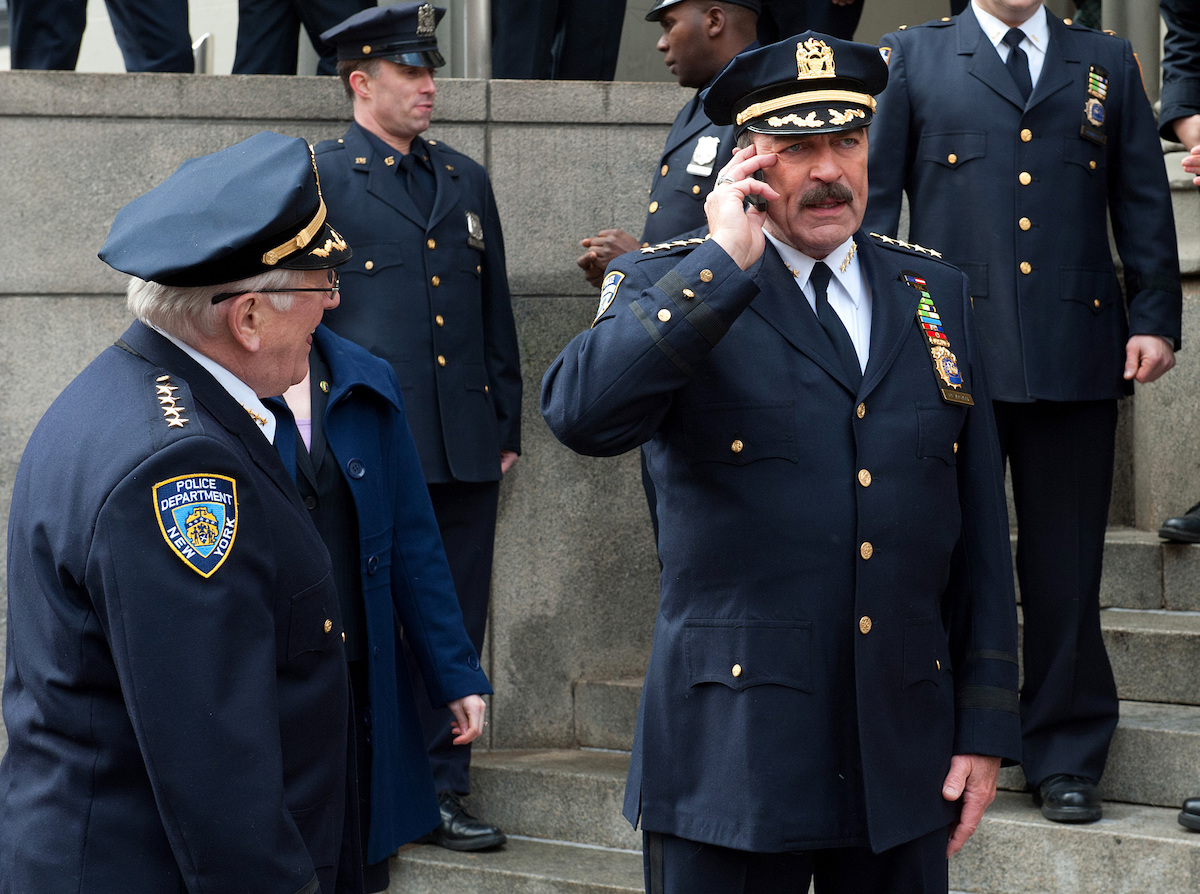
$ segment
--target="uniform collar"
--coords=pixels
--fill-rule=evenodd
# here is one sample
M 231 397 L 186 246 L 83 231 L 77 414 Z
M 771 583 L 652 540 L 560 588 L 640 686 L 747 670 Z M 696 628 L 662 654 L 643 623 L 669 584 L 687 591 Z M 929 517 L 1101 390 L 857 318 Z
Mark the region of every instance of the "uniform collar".
M 208 372 L 229 395 L 245 409 L 258 428 L 270 443 L 274 443 L 276 431 L 276 420 L 272 411 L 268 409 L 249 386 L 220 364 L 174 336 L 152 325 L 153 329 L 185 353 Z
M 857 255 L 857 247 L 853 236 L 832 251 L 823 260 L 832 272 L 832 280 L 840 285 L 852 304 L 857 308 L 862 298 L 862 278 Z M 764 234 L 774 247 L 796 280 L 798 286 L 802 288 L 807 284 L 813 268 L 817 261 L 791 246 L 784 243 L 764 230 Z

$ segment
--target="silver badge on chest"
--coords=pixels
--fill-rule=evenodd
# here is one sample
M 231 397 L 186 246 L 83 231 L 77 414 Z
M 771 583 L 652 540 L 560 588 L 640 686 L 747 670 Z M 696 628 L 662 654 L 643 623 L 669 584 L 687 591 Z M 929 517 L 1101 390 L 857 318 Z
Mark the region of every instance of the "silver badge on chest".
M 468 236 L 468 245 L 472 248 L 482 251 L 485 251 L 484 233 L 480 217 L 474 211 L 467 211 L 466 216 Z
M 686 169 L 689 174 L 702 177 L 707 177 L 712 175 L 721 139 L 717 136 L 700 136 L 697 141 L 692 158 Z

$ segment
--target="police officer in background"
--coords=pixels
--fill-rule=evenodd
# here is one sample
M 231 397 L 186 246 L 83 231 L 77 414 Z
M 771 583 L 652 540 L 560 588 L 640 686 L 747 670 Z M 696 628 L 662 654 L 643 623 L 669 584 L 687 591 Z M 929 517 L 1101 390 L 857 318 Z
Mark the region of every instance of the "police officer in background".
M 521 376 L 499 218 L 487 173 L 480 165 L 441 142 L 423 139 L 435 104 L 434 69 L 443 64 L 434 29 L 445 11 L 424 2 L 365 9 L 322 36 L 338 46 L 338 72 L 353 103 L 354 122 L 343 137 L 316 147 L 317 165 L 332 213 L 347 223 L 346 235 L 358 248 L 342 274 L 347 303 L 327 320 L 329 328 L 392 363 L 398 378 L 468 633 L 477 653 L 482 649 L 487 612 L 500 478 L 515 463 L 520 447 Z M 500 846 L 506 839 L 498 828 L 468 815 L 459 798 L 469 792 L 470 746 L 452 744 L 450 712 L 432 709 L 424 692 L 417 693 L 444 821 L 433 833 L 433 843 L 463 851 Z
M 700 94 L 736 54 L 755 44 L 755 22 L 760 9 L 759 0 L 659 0 L 646 16 L 646 20 L 659 23 L 663 32 L 655 47 L 665 55 L 664 61 L 681 86 L 695 88 L 696 94 L 677 114 L 665 144 L 649 192 L 649 206 L 640 242 L 621 229 L 606 229 L 580 243 L 587 250 L 577 261 L 591 285 L 600 287 L 607 265 L 618 255 L 680 236 L 702 235 L 707 228 L 703 202 L 713 186 L 717 170 L 727 163 L 734 150 L 733 127 L 716 127 L 705 114 Z
M 1011 470 L 1019 536 L 1017 568 L 1024 617 L 1023 768 L 1036 802 L 1048 820 L 1089 823 L 1102 817 L 1099 784 L 1118 717 L 1117 692 L 1099 625 L 1099 587 L 1113 472 L 1117 400 L 1171 369 L 1181 334 L 1181 287 L 1171 199 L 1154 118 L 1129 41 L 1053 18 L 1039 0 L 975 0 L 960 16 L 886 35 L 881 43 L 892 70 L 872 132 L 873 172 L 867 227 L 890 236 L 897 232 L 903 191 L 909 196 L 910 240 L 936 246 L 968 275 L 1002 448 Z M 1109 219 L 1124 269 L 1124 296 L 1108 248 Z
M 319 57 L 315 74 L 320 75 L 334 75 L 336 68 L 336 47 L 319 37 L 322 33 L 362 9 L 375 5 L 373 0 L 239 0 L 236 49 L 232 70 L 232 74 L 270 74 L 297 75 L 300 30 L 302 25 Z
M 616 71 L 627 0 L 491 0 L 491 75 L 497 79 L 580 80 L 612 81 Z
M 711 239 L 623 255 L 608 270 L 595 322 L 566 347 L 543 378 L 542 415 L 561 442 L 585 455 L 614 455 L 642 445 L 660 502 L 661 598 L 630 768 L 624 815 L 643 829 L 647 889 L 654 894 L 771 894 L 809 890 L 850 894 L 946 894 L 948 859 L 971 835 L 994 794 L 999 766 L 1019 755 L 1015 612 L 1000 457 L 963 274 L 930 252 L 869 236 L 860 226 L 867 196 L 867 126 L 888 72 L 876 48 L 809 33 L 740 55 L 717 77 L 704 102 L 714 123 L 735 126 L 745 140 L 706 201 Z M 742 210 L 745 199 L 765 199 L 765 210 Z
M 7 660 L 3 707 L 9 742 L 0 770 L 0 892 L 7 894 L 160 894 L 165 891 L 361 892 L 353 760 L 348 761 L 349 697 L 338 605 L 327 554 L 273 443 L 277 420 L 261 401 L 304 377 L 314 328 L 338 301 L 336 267 L 350 257 L 350 247 L 327 222 L 309 146 L 302 140 L 264 132 L 222 152 L 186 162 L 168 179 L 118 212 L 100 258 L 131 277 L 127 304 L 139 320 L 71 382 L 47 411 L 28 442 L 16 477 L 9 524 Z

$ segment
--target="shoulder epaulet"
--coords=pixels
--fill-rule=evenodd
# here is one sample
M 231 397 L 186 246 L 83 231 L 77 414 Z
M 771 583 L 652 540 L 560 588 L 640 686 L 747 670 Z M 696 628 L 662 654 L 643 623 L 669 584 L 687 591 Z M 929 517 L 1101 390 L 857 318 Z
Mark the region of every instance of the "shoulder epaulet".
M 647 245 L 640 248 L 640 252 L 645 255 L 655 254 L 685 248 L 692 250 L 695 246 L 699 245 L 712 238 L 710 234 L 706 234 L 703 238 L 697 237 L 690 238 L 685 240 L 681 239 L 660 243 L 656 245 Z
M 425 142 L 430 146 L 445 153 L 470 158 L 446 143 L 438 140 L 425 138 Z
M 887 236 L 872 232 L 869 235 L 883 245 L 905 250 L 920 254 L 936 259 L 942 260 L 942 254 L 936 250 Z
M 342 137 L 337 139 L 321 141 L 313 147 L 314 154 L 321 154 L 340 149 L 344 149 L 344 143 Z

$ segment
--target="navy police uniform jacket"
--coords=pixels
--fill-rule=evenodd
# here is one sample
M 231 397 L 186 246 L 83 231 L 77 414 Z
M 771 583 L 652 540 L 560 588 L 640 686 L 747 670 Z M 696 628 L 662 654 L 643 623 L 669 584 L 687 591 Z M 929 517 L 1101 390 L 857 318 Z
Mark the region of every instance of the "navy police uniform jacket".
M 1122 377 L 1129 334 L 1162 335 L 1179 345 L 1182 312 L 1178 259 L 1169 188 L 1154 119 L 1129 42 L 1049 16 L 1049 43 L 1040 77 L 1027 104 L 970 9 L 956 17 L 885 35 L 881 42 L 891 71 L 870 131 L 870 200 L 864 226 L 881 234 L 896 235 L 903 191 L 910 201 L 910 241 L 935 247 L 968 275 L 992 397 L 1005 401 L 1114 399 L 1133 390 Z M 1108 221 L 1124 267 L 1124 298 L 1109 248 Z
M 207 372 L 161 335 L 136 322 L 64 390 L 34 430 L 17 473 L 9 526 L 7 659 L 3 709 L 10 742 L 0 770 L 0 892 L 158 894 L 165 892 L 348 892 L 362 890 L 357 822 L 347 804 L 348 687 L 338 607 L 327 556 L 279 456 L 244 410 Z
M 710 121 L 704 111 L 701 96 L 702 90 L 698 90 L 693 98 L 677 114 L 664 146 L 649 192 L 648 212 L 642 234 L 642 242 L 653 245 L 681 235 L 700 236 L 709 231 L 704 206 L 705 200 L 714 187 L 716 176 L 729 161 L 735 149 L 736 140 L 733 126 L 719 126 Z
M 402 153 L 382 157 L 360 126 L 353 123 L 342 139 L 317 145 L 316 161 L 330 218 L 338 220 L 343 235 L 354 248 L 354 258 L 340 269 L 343 292 L 348 300 L 324 317 L 329 328 L 391 363 L 403 389 L 408 418 L 428 483 L 499 481 L 501 450 L 520 451 L 521 382 L 517 341 L 507 280 L 502 232 L 487 172 L 474 161 L 437 141 L 415 138 L 412 150 L 428 153 L 436 180 L 436 196 L 428 223 L 418 211 L 397 168 Z
M 952 753 L 980 753 L 1018 760 L 1016 630 L 1007 524 L 999 453 L 962 273 L 930 256 L 870 239 L 862 231 L 856 237 L 874 301 L 870 357 L 861 386 L 853 391 L 831 344 L 773 246 L 744 274 L 716 243 L 623 255 L 609 271 L 597 321 L 564 349 L 543 378 L 542 413 L 558 439 L 579 453 L 606 457 L 642 445 L 658 498 L 661 596 L 626 792 L 625 817 L 646 829 L 742 850 L 765 852 L 869 844 L 876 852 L 948 825 L 956 811 L 940 795 Z M 916 315 L 920 294 L 901 279 L 904 270 L 924 279 L 974 407 L 944 401 Z
M 330 370 L 328 399 L 322 429 L 353 498 L 360 540 L 361 601 L 365 609 L 372 758 L 368 864 L 384 860 L 400 846 L 430 831 L 441 819 L 409 674 L 397 641 L 397 619 L 420 665 L 428 696 L 438 705 L 472 694 L 490 694 L 492 690 L 466 633 L 420 463 L 405 419 L 404 403 L 390 365 L 321 325 L 314 334 L 314 344 Z M 292 426 L 276 438 L 282 455 L 294 462 L 296 430 Z

